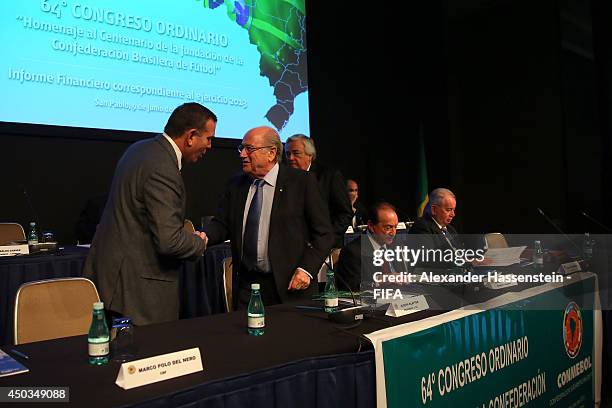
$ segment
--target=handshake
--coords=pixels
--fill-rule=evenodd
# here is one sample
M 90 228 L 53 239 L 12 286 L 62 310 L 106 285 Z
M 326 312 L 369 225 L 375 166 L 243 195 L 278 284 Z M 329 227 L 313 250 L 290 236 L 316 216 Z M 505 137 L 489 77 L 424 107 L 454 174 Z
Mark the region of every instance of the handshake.
M 194 234 L 195 235 L 202 239 L 204 241 L 205 249 L 206 249 L 208 241 L 208 237 L 207 236 L 204 232 L 200 231 L 195 231 Z

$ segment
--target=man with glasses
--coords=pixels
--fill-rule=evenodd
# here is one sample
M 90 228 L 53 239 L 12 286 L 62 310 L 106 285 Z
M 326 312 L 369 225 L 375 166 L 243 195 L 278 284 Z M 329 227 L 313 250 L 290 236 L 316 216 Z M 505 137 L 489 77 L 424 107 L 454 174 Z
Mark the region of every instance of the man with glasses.
M 327 209 L 318 190 L 315 178 L 310 174 L 278 164 L 284 148 L 276 131 L 269 127 L 258 127 L 247 131 L 238 150 L 242 163 L 243 174 L 231 180 L 221 201 L 217 215 L 203 228 L 211 244 L 222 242 L 229 238 L 231 242 L 233 263 L 234 308 L 245 309 L 250 299 L 250 284 L 256 282 L 260 284 L 263 301 L 266 305 L 309 299 L 317 292 L 317 283 L 312 281 L 332 245 L 333 237 Z
M 215 133 L 217 118 L 213 112 L 198 103 L 187 103 L 176 108 L 170 116 L 162 134 L 133 144 L 128 148 L 117 164 L 109 195 L 84 266 L 84 276 L 94 281 L 110 317 L 129 316 L 136 326 L 175 320 L 179 319 L 179 270 L 182 260 L 201 256 L 206 246 L 204 233 L 189 233 L 183 227 L 185 216 L 185 188 L 181 173 L 182 163 L 195 163 L 209 150 Z
M 297 134 L 288 138 L 286 144 L 286 154 L 287 162 L 291 167 L 314 173 L 318 183 L 321 194 L 329 210 L 330 219 L 335 237 L 334 246 L 340 248 L 344 242 L 344 234 L 347 228 L 351 223 L 353 212 L 351 209 L 351 204 L 347 195 L 343 176 L 339 171 L 325 166 L 316 160 L 316 150 L 314 142 L 311 138 L 302 134 Z

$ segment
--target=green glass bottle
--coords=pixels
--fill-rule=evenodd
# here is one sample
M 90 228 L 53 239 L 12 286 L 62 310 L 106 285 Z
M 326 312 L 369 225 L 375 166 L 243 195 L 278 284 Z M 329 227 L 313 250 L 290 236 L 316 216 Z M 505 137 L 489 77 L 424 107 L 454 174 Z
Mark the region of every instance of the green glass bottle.
M 93 311 L 92 322 L 88 334 L 88 343 L 89 363 L 93 365 L 102 365 L 108 363 L 110 350 L 109 349 L 109 330 L 106 322 L 103 302 L 95 302 L 93 305 Z
M 248 323 L 248 335 L 259 336 L 264 335 L 265 323 L 265 311 L 260 292 L 260 283 L 253 283 L 251 286 L 251 295 L 247 311 Z

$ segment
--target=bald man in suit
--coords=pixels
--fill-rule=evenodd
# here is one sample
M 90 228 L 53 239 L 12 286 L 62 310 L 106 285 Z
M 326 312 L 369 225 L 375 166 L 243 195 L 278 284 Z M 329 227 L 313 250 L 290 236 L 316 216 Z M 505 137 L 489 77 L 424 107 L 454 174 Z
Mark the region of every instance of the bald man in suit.
M 319 191 L 315 177 L 309 173 L 279 164 L 283 147 L 277 132 L 270 127 L 257 127 L 246 132 L 239 149 L 243 173 L 230 181 L 215 218 L 203 228 L 211 244 L 230 239 L 232 248 L 234 288 L 238 288 L 238 295 L 234 297 L 235 308 L 244 308 L 248 305 L 251 283 L 260 282 L 264 305 L 307 300 L 318 291 L 316 279 L 313 281 L 325 257 L 331 249 L 334 238 L 329 219 L 328 211 Z

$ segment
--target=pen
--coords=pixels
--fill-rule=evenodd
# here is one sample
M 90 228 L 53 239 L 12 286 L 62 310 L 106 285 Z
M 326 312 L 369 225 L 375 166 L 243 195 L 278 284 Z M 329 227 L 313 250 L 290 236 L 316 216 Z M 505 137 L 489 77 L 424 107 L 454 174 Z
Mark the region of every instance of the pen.
M 25 354 L 17 350 L 13 349 L 11 349 L 11 352 L 17 356 L 18 356 L 27 360 L 29 360 L 29 357 Z

